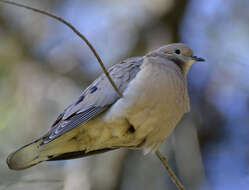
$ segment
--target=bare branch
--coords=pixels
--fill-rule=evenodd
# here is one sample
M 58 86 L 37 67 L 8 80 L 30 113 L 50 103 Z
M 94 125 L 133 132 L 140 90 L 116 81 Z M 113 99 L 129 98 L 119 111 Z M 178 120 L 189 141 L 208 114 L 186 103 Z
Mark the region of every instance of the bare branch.
M 92 45 L 83 34 L 82 34 L 71 24 L 67 21 L 60 17 L 52 14 L 43 10 L 38 9 L 14 2 L 6 0 L 0 0 L 0 2 L 12 5 L 19 7 L 21 7 L 32 11 L 37 12 L 43 15 L 45 15 L 49 17 L 53 18 L 58 21 L 64 24 L 68 27 L 78 36 L 86 43 L 98 61 L 106 76 L 110 82 L 113 87 L 120 97 L 122 97 L 122 93 L 121 93 L 116 85 L 110 76 L 105 67 L 100 57 L 93 46 Z
M 174 173 L 172 169 L 169 166 L 165 158 L 159 151 L 158 149 L 155 153 L 156 155 L 160 160 L 169 174 L 171 179 L 176 185 L 179 190 L 184 190 L 184 186 L 182 185 L 180 181 Z

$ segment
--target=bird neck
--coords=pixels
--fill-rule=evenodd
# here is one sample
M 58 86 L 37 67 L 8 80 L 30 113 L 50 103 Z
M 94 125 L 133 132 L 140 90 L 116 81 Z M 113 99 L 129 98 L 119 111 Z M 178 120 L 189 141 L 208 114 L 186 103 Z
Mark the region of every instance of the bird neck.
M 186 77 L 189 70 L 191 66 L 194 62 L 195 61 L 189 60 L 191 61 L 185 62 L 185 63 L 181 65 L 182 70 L 185 76 Z

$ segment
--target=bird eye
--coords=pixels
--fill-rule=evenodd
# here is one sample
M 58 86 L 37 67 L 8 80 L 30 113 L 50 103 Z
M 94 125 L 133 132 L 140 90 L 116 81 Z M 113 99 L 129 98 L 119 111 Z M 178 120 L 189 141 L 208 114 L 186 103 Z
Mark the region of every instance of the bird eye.
M 174 52 L 174 53 L 179 54 L 182 52 L 178 49 L 177 48 Z

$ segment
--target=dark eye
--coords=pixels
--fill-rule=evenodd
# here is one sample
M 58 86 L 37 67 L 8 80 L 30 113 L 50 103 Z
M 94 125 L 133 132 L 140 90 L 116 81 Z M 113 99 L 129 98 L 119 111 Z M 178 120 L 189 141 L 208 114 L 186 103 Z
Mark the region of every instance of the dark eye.
M 177 48 L 174 52 L 174 53 L 179 54 L 182 52 L 178 49 Z

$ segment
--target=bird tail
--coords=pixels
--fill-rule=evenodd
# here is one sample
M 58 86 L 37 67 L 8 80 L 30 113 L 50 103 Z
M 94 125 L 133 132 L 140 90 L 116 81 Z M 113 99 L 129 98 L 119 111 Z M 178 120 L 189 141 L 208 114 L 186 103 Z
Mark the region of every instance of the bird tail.
M 78 151 L 78 145 L 76 141 L 67 141 L 65 142 L 57 140 L 54 141 L 44 145 L 41 145 L 43 141 L 42 137 L 41 139 L 36 140 L 22 147 L 9 155 L 7 159 L 7 163 L 9 168 L 15 170 L 22 170 L 28 168 L 29 168 L 40 163 L 41 162 L 49 160 L 61 154 L 68 152 L 74 151 Z
M 29 168 L 40 163 L 40 162 L 47 161 L 64 160 L 84 157 L 92 155 L 101 153 L 112 150 L 116 149 L 118 148 L 104 148 L 97 150 L 96 150 L 89 152 L 85 150 L 81 150 L 76 140 L 66 141 L 62 141 L 56 140 L 47 144 L 40 146 L 43 141 L 43 139 L 39 139 L 22 147 L 8 156 L 7 161 L 8 167 L 13 170 L 21 170 Z
M 37 140 L 26 145 L 22 147 L 16 151 L 10 154 L 7 159 L 7 163 L 9 168 L 15 170 L 20 170 L 28 168 L 33 166 L 43 161 L 47 160 L 47 157 L 41 157 L 40 155 L 39 144 L 40 144 L 42 140 L 40 139 Z

